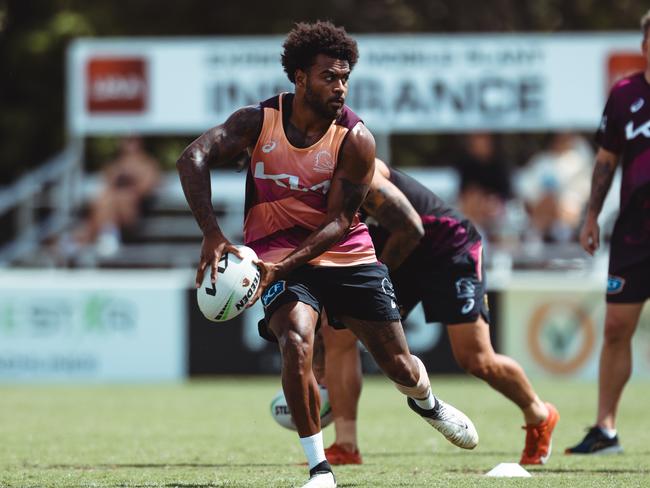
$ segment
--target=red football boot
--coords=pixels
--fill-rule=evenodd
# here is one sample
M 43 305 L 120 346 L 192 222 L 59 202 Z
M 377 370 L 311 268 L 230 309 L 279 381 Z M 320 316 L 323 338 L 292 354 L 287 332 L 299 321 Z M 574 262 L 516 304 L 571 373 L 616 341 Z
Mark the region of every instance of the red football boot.
M 523 427 L 526 431 L 526 439 L 520 462 L 521 465 L 534 465 L 545 464 L 550 457 L 552 448 L 552 434 L 555 427 L 560 418 L 559 414 L 555 406 L 546 402 L 549 414 L 546 420 L 540 424 L 536 425 L 527 425 Z
M 362 464 L 362 458 L 358 449 L 353 452 L 345 450 L 338 444 L 334 443 L 329 447 L 325 449 L 325 454 L 328 462 L 332 465 Z

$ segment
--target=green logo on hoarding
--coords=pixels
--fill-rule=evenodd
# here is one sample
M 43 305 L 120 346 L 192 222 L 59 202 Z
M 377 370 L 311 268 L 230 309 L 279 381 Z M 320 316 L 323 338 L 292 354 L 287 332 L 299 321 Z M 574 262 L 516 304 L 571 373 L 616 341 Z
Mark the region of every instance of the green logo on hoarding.
M 4 303 L 1 310 L 0 317 L 0 330 L 5 332 L 10 333 L 14 331 L 16 327 L 16 323 L 14 313 L 14 308 L 12 303 Z
M 85 304 L 83 310 L 83 330 L 90 332 L 104 333 L 117 332 L 125 332 L 135 329 L 137 325 L 137 311 L 135 305 L 131 302 L 126 300 L 98 295 L 94 295 L 89 298 Z
M 78 296 L 67 298 L 61 298 L 37 296 L 19 300 L 8 301 L 0 301 L 0 336 L 45 338 L 52 337 L 77 337 L 87 335 L 102 335 L 132 333 L 137 327 L 137 308 L 135 303 L 128 299 L 102 294 L 95 294 L 88 296 Z

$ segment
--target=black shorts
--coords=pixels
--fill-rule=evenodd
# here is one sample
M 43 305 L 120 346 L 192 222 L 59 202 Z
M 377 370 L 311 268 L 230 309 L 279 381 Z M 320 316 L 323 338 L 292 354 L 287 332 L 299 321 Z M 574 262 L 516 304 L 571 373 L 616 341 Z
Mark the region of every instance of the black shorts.
M 404 319 L 418 303 L 422 302 L 426 322 L 440 322 L 446 325 L 475 322 L 481 315 L 489 324 L 489 311 L 485 283 L 483 260 L 479 257 L 479 263 L 469 252 L 428 263 L 413 262 L 399 268 L 391 275 L 402 314 Z
M 609 303 L 636 303 L 643 302 L 650 297 L 650 258 L 639 263 L 629 266 L 618 268 L 614 266 L 610 263 L 608 274 L 606 301 Z
M 266 289 L 261 298 L 265 313 L 265 319 L 268 323 L 272 315 L 281 306 L 288 303 L 301 302 L 309 305 L 319 314 L 324 306 L 332 324 L 339 318 L 347 316 L 355 319 L 373 321 L 394 321 L 400 319 L 399 309 L 386 266 L 380 263 L 374 263 L 355 266 L 337 267 L 318 267 L 306 265 L 295 270 L 285 279 L 274 282 Z

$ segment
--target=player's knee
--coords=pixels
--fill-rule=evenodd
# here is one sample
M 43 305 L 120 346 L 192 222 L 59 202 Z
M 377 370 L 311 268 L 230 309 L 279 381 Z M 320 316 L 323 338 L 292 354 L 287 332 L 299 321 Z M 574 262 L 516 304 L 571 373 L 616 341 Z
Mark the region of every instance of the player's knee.
M 419 371 L 417 367 L 410 356 L 411 355 L 399 354 L 392 357 L 382 365 L 382 368 L 389 378 L 396 383 L 409 387 L 414 386 L 418 383 L 419 375 Z
M 459 366 L 470 374 L 481 379 L 490 379 L 495 373 L 494 362 L 490 356 L 491 355 L 474 355 L 473 356 L 467 355 L 461 357 L 458 361 Z
M 300 369 L 311 360 L 312 346 L 308 336 L 300 331 L 296 330 L 287 330 L 280 335 L 279 342 L 283 360 L 291 363 L 294 365 L 300 365 Z
M 619 318 L 614 316 L 608 316 L 605 321 L 604 334 L 604 341 L 609 344 L 614 344 L 631 341 L 634 331 L 634 326 Z

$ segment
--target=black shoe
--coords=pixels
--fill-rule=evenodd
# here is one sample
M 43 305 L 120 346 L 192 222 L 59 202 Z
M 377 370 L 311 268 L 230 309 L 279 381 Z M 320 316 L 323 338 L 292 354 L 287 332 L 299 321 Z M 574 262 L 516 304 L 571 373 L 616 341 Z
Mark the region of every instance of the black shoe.
M 622 453 L 623 451 L 618 439 L 617 435 L 612 438 L 607 437 L 598 426 L 594 426 L 589 429 L 587 434 L 581 442 L 575 446 L 566 449 L 564 454 L 611 454 Z

